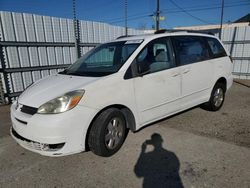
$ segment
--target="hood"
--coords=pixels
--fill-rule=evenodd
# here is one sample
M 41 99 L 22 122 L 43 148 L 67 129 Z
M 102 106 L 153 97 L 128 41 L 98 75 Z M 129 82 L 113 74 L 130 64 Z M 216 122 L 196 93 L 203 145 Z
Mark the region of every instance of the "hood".
M 38 108 L 39 107 L 43 104 L 47 102 L 68 92 L 80 89 L 84 89 L 84 85 L 85 86 L 98 80 L 102 78 L 103 77 L 85 77 L 66 75 L 59 74 L 51 76 L 50 76 L 40 80 L 29 87 L 19 96 L 18 101 L 21 104 L 29 106 Z

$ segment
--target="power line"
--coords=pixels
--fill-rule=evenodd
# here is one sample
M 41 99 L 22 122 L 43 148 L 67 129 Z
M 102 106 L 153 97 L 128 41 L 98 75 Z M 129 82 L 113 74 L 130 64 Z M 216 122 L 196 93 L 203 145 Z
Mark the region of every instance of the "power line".
M 222 6 L 217 6 L 202 8 L 197 8 L 193 9 L 191 8 L 196 7 L 198 6 L 193 6 L 193 7 L 189 7 L 185 8 L 187 11 L 192 12 L 205 10 L 220 9 L 221 7 Z M 144 12 L 146 13 L 139 13 L 128 16 L 130 18 L 136 17 L 141 18 L 141 16 L 148 17 L 153 15 L 149 13 Z M 162 11 L 160 12 L 167 14 L 174 13 L 178 13 L 183 12 L 183 11 L 175 9 L 176 10 L 170 9 L 162 9 Z M 118 23 L 123 20 L 123 17 L 120 17 L 116 18 L 108 19 L 102 20 L 106 22 Z M 225 8 L 234 7 L 239 6 L 250 5 L 250 4 L 247 4 L 243 3 L 245 4 L 231 5 L 225 5 Z
M 148 14 L 146 15 L 135 16 L 133 17 L 127 18 L 127 21 L 140 19 L 141 18 L 149 17 L 151 15 Z M 123 19 L 121 20 L 110 22 L 109 23 L 111 24 L 116 23 L 120 23 L 124 21 Z M 120 19 L 120 18 L 119 17 L 119 19 Z
M 201 8 L 198 7 L 203 7 L 204 5 L 203 6 L 199 6 L 185 7 L 186 11 L 193 12 L 198 11 L 205 10 L 220 9 L 221 7 L 222 6 L 217 6 Z M 183 12 L 178 9 L 161 9 L 161 12 L 164 13 L 164 12 L 167 13 L 176 13 Z M 128 17 L 130 18 L 135 17 L 142 16 L 144 15 L 145 17 L 153 15 L 147 12 L 143 12 L 145 13 L 135 14 L 133 14 Z M 111 22 L 120 21 L 124 18 L 122 17 L 118 17 L 120 18 L 116 18 L 106 19 L 102 21 Z M 224 7 L 233 7 L 245 5 L 250 5 L 248 4 L 238 4 L 234 5 L 228 5 Z M 218 4 L 217 2 L 216 4 Z M 198 8 L 195 8 L 196 7 Z
M 196 19 L 202 22 L 208 24 L 206 23 L 210 24 L 212 23 L 208 22 L 207 21 L 195 16 L 191 14 L 187 11 L 174 2 L 175 1 L 169 0 L 169 1 L 183 12 L 195 19 Z
M 194 8 L 190 7 L 190 9 L 185 8 L 186 11 L 190 12 L 201 11 L 206 10 L 221 9 L 221 5 L 219 6 L 206 7 L 202 8 Z M 165 13 L 163 12 L 168 13 L 175 13 L 184 12 L 179 10 L 163 9 L 163 11 L 161 12 Z M 250 5 L 249 3 L 243 3 L 243 4 L 227 5 L 224 6 L 224 8 L 236 7 L 239 6 Z
M 181 7 L 187 11 L 187 9 L 200 8 L 204 8 L 216 6 L 217 7 L 218 5 L 221 9 L 221 3 L 212 3 L 208 4 L 198 5 L 187 7 Z M 243 3 L 250 3 L 250 0 L 249 1 L 245 0 L 240 0 L 242 1 L 238 1 L 226 3 L 225 2 L 225 6 L 230 6 L 239 5 Z M 172 9 L 174 8 L 170 8 L 166 9 L 161 9 L 161 11 L 175 11 L 180 9 L 178 8 L 174 10 Z
M 115 4 L 113 3 L 119 2 L 114 0 L 110 0 L 108 1 L 104 1 L 106 2 L 98 3 L 91 6 L 93 7 L 87 7 L 83 9 L 81 9 L 81 11 L 88 12 L 92 12 L 93 10 L 97 10 L 97 8 L 99 8 L 104 9 L 102 8 L 107 7 L 113 5 Z M 96 0 L 95 2 L 97 2 Z
M 188 7 L 191 9 L 186 8 L 185 7 L 186 11 L 190 12 L 203 11 L 210 10 L 221 9 L 221 6 L 214 6 L 212 7 L 196 8 Z M 149 13 L 141 13 L 139 14 L 134 14 L 130 16 L 128 16 L 128 20 L 135 20 L 147 17 L 151 17 L 153 15 Z M 117 18 L 110 19 L 106 20 L 103 20 L 103 22 L 107 22 L 111 24 L 115 23 L 119 23 L 123 22 L 123 17 L 119 17 Z M 182 10 L 164 9 L 162 9 L 161 13 L 167 15 L 165 14 L 170 14 L 183 12 Z M 240 3 L 242 4 L 229 5 L 225 5 L 224 8 L 228 8 L 240 6 L 250 5 L 249 3 Z M 199 6 L 195 6 L 193 7 L 197 7 Z M 167 11 L 168 10 L 170 11 Z

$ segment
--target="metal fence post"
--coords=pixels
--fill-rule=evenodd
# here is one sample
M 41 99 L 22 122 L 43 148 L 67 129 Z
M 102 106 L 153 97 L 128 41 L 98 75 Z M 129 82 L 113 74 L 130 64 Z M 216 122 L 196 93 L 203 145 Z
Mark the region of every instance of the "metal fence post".
M 3 48 L 1 44 L 0 45 L 0 60 L 2 69 L 1 67 L 0 72 L 2 72 L 4 81 L 5 88 L 6 90 L 6 94 L 4 94 L 4 102 L 6 102 L 5 99 L 6 96 L 8 100 L 7 103 L 10 103 L 11 101 L 10 96 L 9 98 L 10 91 L 10 87 L 9 83 L 10 84 L 7 73 L 5 72 L 6 66 L 6 64 L 4 56 Z M 1 40 L 1 35 L 0 37 L 0 42 Z M 1 82 L 3 80 L 1 79 L 0 79 Z
M 77 59 L 81 57 L 80 42 L 80 29 L 79 20 L 74 20 L 74 29 L 75 39 L 75 43 L 76 57 Z
M 4 94 L 3 86 L 1 74 L 0 75 L 0 105 L 5 103 L 5 99 Z
M 81 54 L 80 49 L 80 44 L 79 46 L 80 40 L 80 34 L 79 21 L 76 17 L 76 0 L 71 1 L 73 2 L 73 21 L 74 31 L 75 43 L 75 47 L 76 57 L 77 59 L 80 58 Z

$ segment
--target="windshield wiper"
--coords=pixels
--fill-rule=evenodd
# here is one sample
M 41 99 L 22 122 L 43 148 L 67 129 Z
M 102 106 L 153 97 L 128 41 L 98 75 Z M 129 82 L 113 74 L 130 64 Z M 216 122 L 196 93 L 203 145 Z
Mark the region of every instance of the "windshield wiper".
M 65 69 L 62 71 L 57 73 L 60 74 L 67 74 L 68 70 L 67 72 L 67 69 Z

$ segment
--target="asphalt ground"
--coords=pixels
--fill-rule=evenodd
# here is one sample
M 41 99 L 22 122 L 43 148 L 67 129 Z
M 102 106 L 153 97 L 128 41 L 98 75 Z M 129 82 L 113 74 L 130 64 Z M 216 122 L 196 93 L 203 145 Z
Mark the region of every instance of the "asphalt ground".
M 113 156 L 108 158 L 104 158 L 97 156 L 90 152 L 86 152 L 64 157 L 55 158 L 45 157 L 40 155 L 26 150 L 19 146 L 9 135 L 9 129 L 11 125 L 9 114 L 9 106 L 4 106 L 0 107 L 0 187 L 95 187 L 211 187 L 250 187 L 250 88 L 234 83 L 233 87 L 228 91 L 224 105 L 220 111 L 216 112 L 207 112 L 198 107 L 192 109 L 179 114 L 154 123 L 135 133 L 130 132 L 123 146 L 118 153 Z

